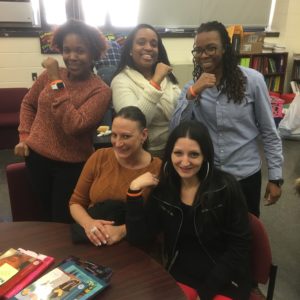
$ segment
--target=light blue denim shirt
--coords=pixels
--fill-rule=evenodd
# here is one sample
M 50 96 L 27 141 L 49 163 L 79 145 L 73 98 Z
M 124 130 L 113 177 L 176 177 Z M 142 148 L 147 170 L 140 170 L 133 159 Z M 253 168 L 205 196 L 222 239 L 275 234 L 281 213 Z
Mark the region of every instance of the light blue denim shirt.
M 283 160 L 281 140 L 277 132 L 272 113 L 269 94 L 262 74 L 252 69 L 241 67 L 242 72 L 246 78 L 246 87 L 245 96 L 241 104 L 236 104 L 232 101 L 228 102 L 227 96 L 215 87 L 205 89 L 198 97 L 197 100 L 187 100 L 186 95 L 189 86 L 193 84 L 193 80 L 185 85 L 181 93 L 177 107 L 173 115 L 170 125 L 171 130 L 182 121 L 194 119 L 203 122 L 207 127 L 209 131 L 214 145 L 216 166 L 232 174 L 239 180 L 248 177 L 260 170 L 261 166 L 261 160 L 258 145 L 258 136 L 262 140 L 268 167 L 268 175 L 270 180 L 274 180 L 282 178 L 282 168 Z

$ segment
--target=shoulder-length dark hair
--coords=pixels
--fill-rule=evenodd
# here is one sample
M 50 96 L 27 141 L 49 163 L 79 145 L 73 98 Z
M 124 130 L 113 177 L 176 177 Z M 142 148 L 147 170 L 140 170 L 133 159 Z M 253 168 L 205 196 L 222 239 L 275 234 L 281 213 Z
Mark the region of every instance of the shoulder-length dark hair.
M 205 190 L 202 187 L 208 186 L 210 182 L 213 175 L 214 169 L 214 150 L 212 141 L 208 131 L 206 127 L 203 123 L 195 121 L 186 121 L 181 123 L 171 132 L 166 145 L 162 164 L 162 168 L 160 174 L 160 182 L 158 188 L 161 187 L 168 190 L 173 191 L 180 194 L 181 183 L 181 179 L 173 166 L 171 158 L 172 153 L 175 145 L 178 139 L 183 138 L 188 138 L 192 140 L 196 141 L 200 148 L 204 158 L 203 163 L 198 173 L 198 177 L 201 182 L 201 190 Z
M 135 38 L 137 32 L 141 29 L 148 29 L 152 30 L 156 34 L 158 42 L 158 57 L 157 62 L 153 65 L 152 69 L 153 73 L 154 73 L 157 63 L 161 62 L 165 64 L 170 66 L 171 65 L 168 58 L 166 50 L 162 42 L 162 40 L 159 34 L 155 28 L 148 24 L 139 24 L 133 29 L 127 37 L 124 44 L 122 49 L 120 61 L 118 65 L 117 69 L 114 75 L 114 77 L 120 73 L 126 66 L 128 66 L 138 71 L 137 67 L 136 67 L 131 55 L 130 54 L 132 50 L 134 38 Z M 170 79 L 174 84 L 178 84 L 178 82 L 176 78 L 173 73 L 171 73 L 168 75 Z
M 70 19 L 65 23 L 57 28 L 53 36 L 52 42 L 52 46 L 54 49 L 58 49 L 61 54 L 63 51 L 63 43 L 64 39 L 68 34 L 73 33 L 78 35 L 85 41 L 88 48 L 91 54 L 93 60 L 98 60 L 106 52 L 108 45 L 105 37 L 99 30 L 94 27 L 88 25 L 83 22 L 78 20 Z
M 238 60 L 233 50 L 229 36 L 227 31 L 225 27 L 222 23 L 215 21 L 211 21 L 200 25 L 196 32 L 196 36 L 197 35 L 203 32 L 209 32 L 214 31 L 218 32 L 221 39 L 222 44 L 224 52 L 222 60 L 223 64 L 223 75 L 221 79 L 220 86 L 222 86 L 222 90 L 227 96 L 229 101 L 231 100 L 235 103 L 241 103 L 245 95 L 245 78 L 242 72 L 238 66 Z M 193 77 L 195 82 L 199 78 L 203 71 L 201 67 L 194 58 L 193 60 L 194 64 Z

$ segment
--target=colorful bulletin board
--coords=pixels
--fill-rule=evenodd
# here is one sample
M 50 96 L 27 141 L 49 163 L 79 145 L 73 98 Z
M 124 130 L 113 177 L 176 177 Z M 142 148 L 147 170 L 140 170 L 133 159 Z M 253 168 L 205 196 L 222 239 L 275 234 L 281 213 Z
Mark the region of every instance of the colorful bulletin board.
M 56 50 L 51 48 L 51 43 L 53 35 L 53 32 L 41 32 L 39 36 L 40 38 L 41 53 L 44 54 L 57 54 L 60 52 Z

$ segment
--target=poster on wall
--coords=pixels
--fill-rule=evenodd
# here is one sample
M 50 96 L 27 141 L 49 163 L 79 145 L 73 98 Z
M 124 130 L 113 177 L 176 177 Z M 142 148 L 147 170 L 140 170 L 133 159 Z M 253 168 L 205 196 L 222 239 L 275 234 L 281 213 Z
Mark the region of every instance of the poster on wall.
M 40 41 L 41 53 L 44 54 L 59 54 L 59 51 L 55 49 L 52 48 L 51 45 L 53 34 L 53 32 L 41 32 L 39 36 L 40 37 Z

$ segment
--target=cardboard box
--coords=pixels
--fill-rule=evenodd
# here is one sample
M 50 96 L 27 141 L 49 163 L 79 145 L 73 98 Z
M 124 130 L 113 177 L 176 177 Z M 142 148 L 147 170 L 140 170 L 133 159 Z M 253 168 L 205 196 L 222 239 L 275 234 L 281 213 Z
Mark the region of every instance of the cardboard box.
M 240 54 L 249 54 L 262 53 L 262 50 L 264 41 L 265 33 L 263 32 L 256 32 L 254 33 L 250 32 L 245 32 L 241 41 L 240 50 Z

